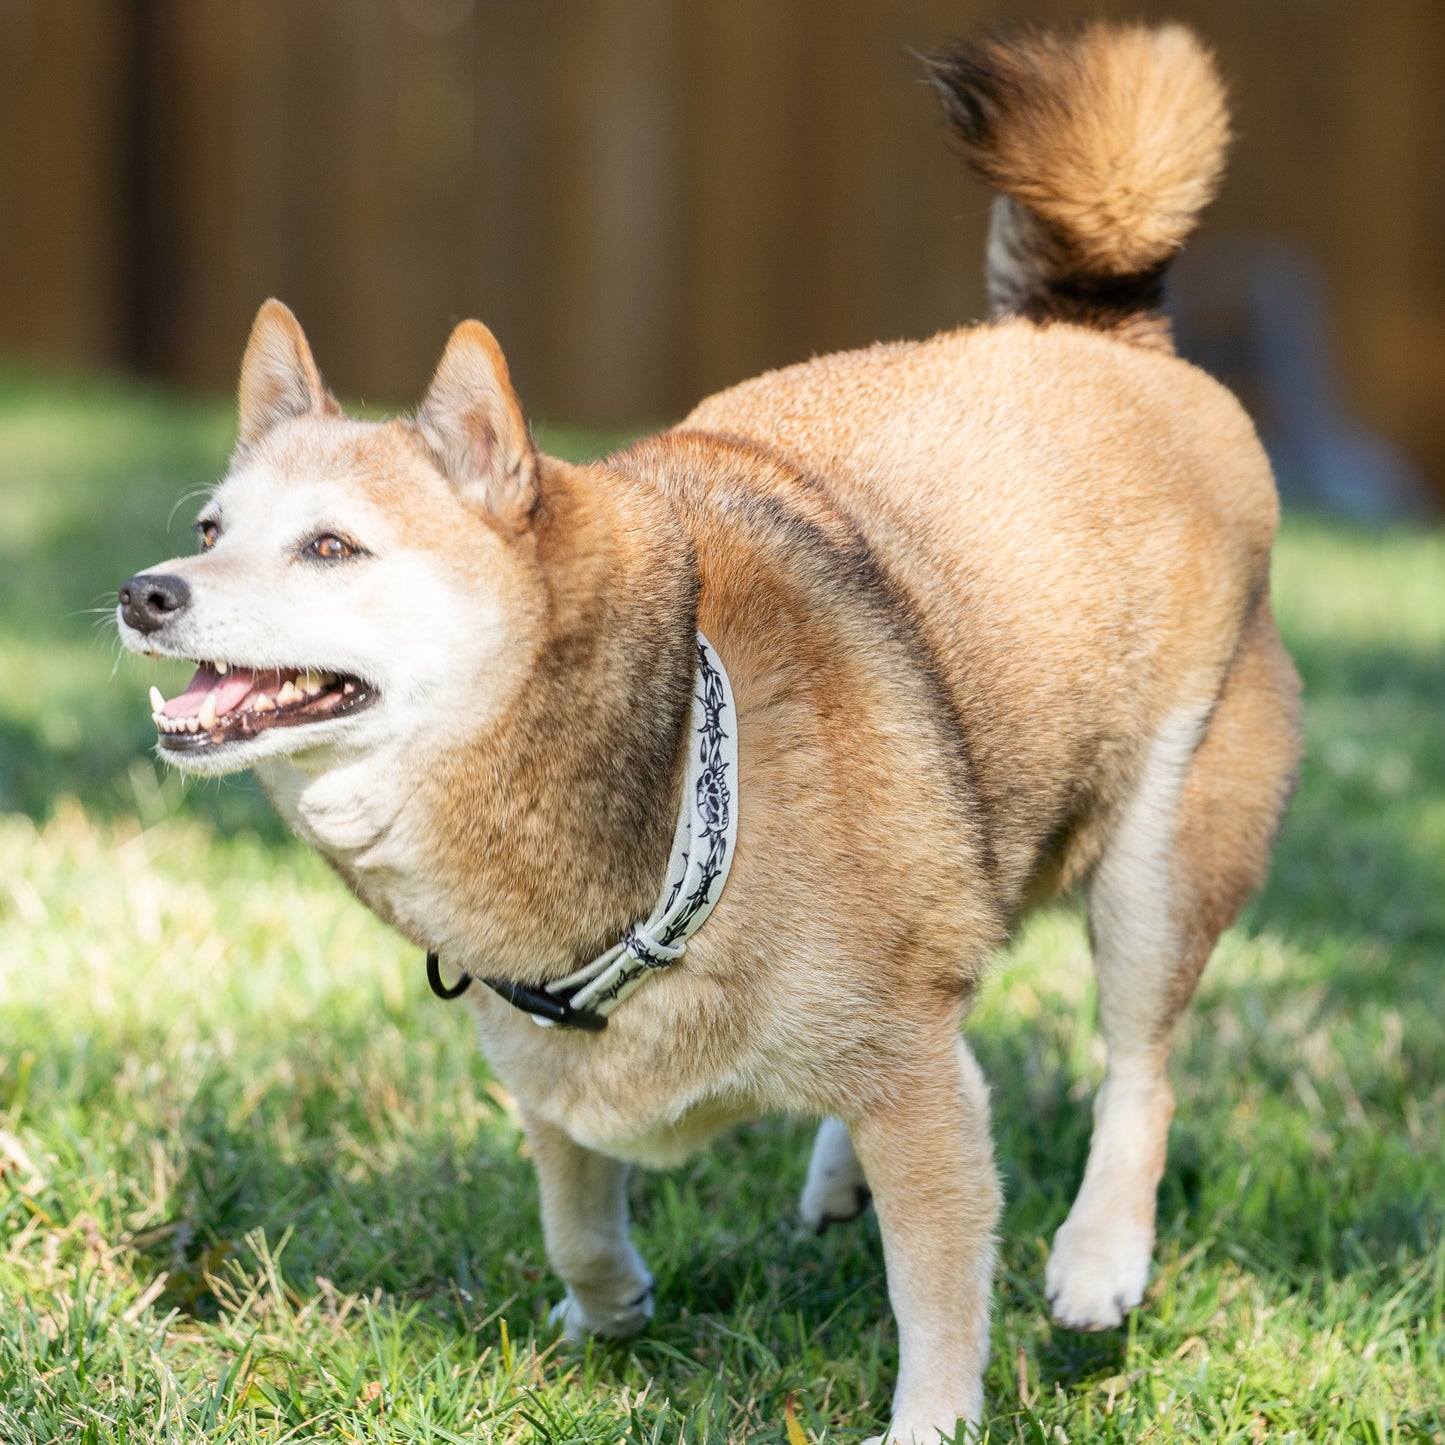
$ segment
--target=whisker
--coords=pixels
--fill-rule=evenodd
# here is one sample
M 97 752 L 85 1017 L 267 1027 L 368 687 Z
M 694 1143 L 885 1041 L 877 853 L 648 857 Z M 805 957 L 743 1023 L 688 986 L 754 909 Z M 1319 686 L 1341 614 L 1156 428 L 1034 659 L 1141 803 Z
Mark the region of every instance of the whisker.
M 103 643 L 113 654 L 117 667 L 120 660 L 127 655 L 127 651 L 121 643 L 118 634 L 112 632 L 108 634 L 103 630 L 104 620 L 100 619 L 94 624 L 95 630 L 91 641 Z
M 168 514 L 165 531 L 169 532 L 176 513 L 186 502 L 195 498 L 208 495 L 213 489 L 213 485 L 206 485 L 192 490 L 179 497 Z

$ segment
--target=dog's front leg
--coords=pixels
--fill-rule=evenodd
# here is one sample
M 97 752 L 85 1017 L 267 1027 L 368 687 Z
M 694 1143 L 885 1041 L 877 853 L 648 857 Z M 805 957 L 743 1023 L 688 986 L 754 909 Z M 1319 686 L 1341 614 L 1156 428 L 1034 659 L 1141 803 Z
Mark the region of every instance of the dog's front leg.
M 565 1132 L 543 1121 L 528 1117 L 526 1127 L 540 1188 L 542 1221 L 548 1257 L 568 1289 L 552 1316 L 570 1339 L 587 1333 L 622 1337 L 642 1329 L 652 1316 L 654 1281 L 629 1238 L 626 1193 L 628 1166 L 578 1145 Z
M 952 1442 L 960 1420 L 976 1428 L 982 1412 L 982 1377 L 988 1350 L 989 1318 L 1000 1191 L 993 1164 L 986 1085 L 975 1059 L 960 1038 L 891 1081 L 887 1102 L 850 1121 L 852 1138 L 872 1192 L 883 1241 L 889 1292 L 899 1331 L 900 1359 L 892 1422 L 884 1440 L 905 1445 L 938 1445 L 940 1435 Z

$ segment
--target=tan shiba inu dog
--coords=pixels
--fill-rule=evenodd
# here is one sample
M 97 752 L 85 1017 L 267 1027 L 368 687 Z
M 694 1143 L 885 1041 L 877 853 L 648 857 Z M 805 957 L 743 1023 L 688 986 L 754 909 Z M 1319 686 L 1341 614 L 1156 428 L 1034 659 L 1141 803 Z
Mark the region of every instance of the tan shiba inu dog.
M 568 1290 L 559 1315 L 568 1332 L 627 1333 L 652 1314 L 651 1277 L 627 1236 L 627 1163 L 671 1164 L 738 1119 L 774 1110 L 823 1116 L 801 1207 L 814 1225 L 853 1215 L 872 1191 L 902 1353 L 889 1440 L 928 1442 L 980 1418 L 999 1192 L 991 1155 L 987 1089 L 958 1030 L 988 957 L 1028 906 L 1076 887 L 1087 893 L 1108 1059 L 1083 1186 L 1055 1241 L 1046 1286 L 1057 1319 L 1082 1330 L 1114 1326 L 1144 1295 L 1170 1115 L 1169 1036 L 1219 935 L 1263 874 L 1297 759 L 1297 681 L 1271 621 L 1267 574 L 1278 509 L 1268 464 L 1244 411 L 1217 383 L 1175 357 L 1159 306 L 1161 276 L 1217 184 L 1228 134 L 1221 87 L 1207 54 L 1180 28 L 1092 27 L 1070 41 L 1038 36 L 965 48 L 930 64 L 962 150 L 999 192 L 989 247 L 990 324 L 807 362 L 710 397 L 677 427 L 594 464 L 574 466 L 536 452 L 497 344 L 480 324 L 458 326 L 416 416 L 380 423 L 348 420 L 325 390 L 297 321 L 276 301 L 260 311 L 243 361 L 237 453 L 198 522 L 202 551 L 133 578 L 120 593 L 119 630 L 128 647 L 203 661 L 186 695 L 153 698 L 163 757 L 197 774 L 255 767 L 279 810 L 385 920 L 448 967 L 538 990 L 612 947 L 658 900 L 678 813 L 698 631 L 710 640 L 732 681 L 740 775 L 737 854 L 720 903 L 675 966 L 661 969 L 596 1032 L 540 1027 L 493 988 L 470 990 L 487 1056 L 523 1109 L 539 1178 L 546 1247 Z

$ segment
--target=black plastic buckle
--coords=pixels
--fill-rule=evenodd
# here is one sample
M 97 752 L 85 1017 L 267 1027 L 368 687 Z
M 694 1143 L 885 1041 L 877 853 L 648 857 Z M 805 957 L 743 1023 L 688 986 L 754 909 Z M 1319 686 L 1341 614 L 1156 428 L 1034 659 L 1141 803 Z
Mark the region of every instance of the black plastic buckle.
M 555 1026 L 597 1033 L 607 1028 L 607 1017 L 586 1008 L 574 1009 L 567 997 L 528 987 L 506 980 L 487 978 L 482 981 L 519 1010 L 550 1020 Z M 455 986 L 447 987 L 441 979 L 438 954 L 429 951 L 426 958 L 428 983 L 433 993 L 442 1000 L 454 1000 L 467 990 L 473 981 L 473 976 L 463 969 Z
M 598 1034 L 607 1028 L 607 1017 L 586 1008 L 574 1009 L 569 998 L 524 986 L 507 980 L 487 978 L 482 981 L 515 1007 L 530 1014 L 547 1019 L 559 1027 L 577 1029 Z

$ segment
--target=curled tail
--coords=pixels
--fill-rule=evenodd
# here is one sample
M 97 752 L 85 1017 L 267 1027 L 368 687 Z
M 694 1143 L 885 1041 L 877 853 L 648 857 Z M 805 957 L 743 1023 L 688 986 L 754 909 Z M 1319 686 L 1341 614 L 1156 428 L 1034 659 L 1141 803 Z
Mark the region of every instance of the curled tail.
M 986 267 L 991 313 L 1092 325 L 1138 343 L 1173 349 L 1167 322 L 1160 312 L 1163 274 L 1217 188 L 1230 137 L 1223 85 L 1208 50 L 1185 27 L 1094 24 L 1070 38 L 1030 31 L 1005 39 L 966 44 L 926 61 L 930 79 L 942 97 L 946 117 L 972 169 L 1001 192 L 992 214 Z

